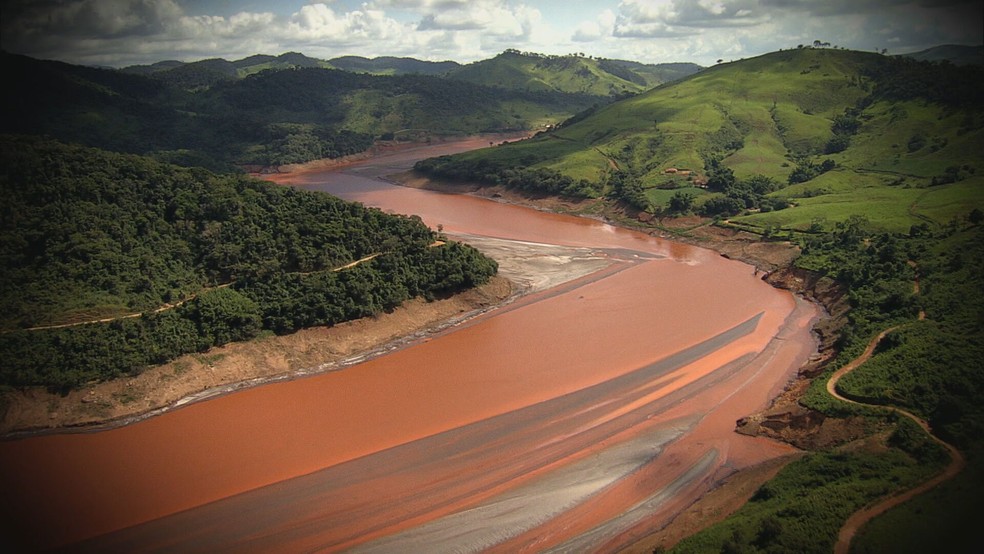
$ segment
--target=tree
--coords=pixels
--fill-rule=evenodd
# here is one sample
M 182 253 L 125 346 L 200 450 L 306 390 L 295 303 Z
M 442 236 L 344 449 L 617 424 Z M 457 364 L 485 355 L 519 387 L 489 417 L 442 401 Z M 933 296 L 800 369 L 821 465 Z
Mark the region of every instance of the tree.
M 190 303 L 190 317 L 198 324 L 200 334 L 211 339 L 211 346 L 220 345 L 230 342 L 252 338 L 260 331 L 262 323 L 258 305 L 252 300 L 230 288 L 222 288 L 203 294 Z
M 692 209 L 694 202 L 694 195 L 688 192 L 678 191 L 671 198 L 669 202 L 669 208 L 672 213 L 680 214 L 688 212 Z

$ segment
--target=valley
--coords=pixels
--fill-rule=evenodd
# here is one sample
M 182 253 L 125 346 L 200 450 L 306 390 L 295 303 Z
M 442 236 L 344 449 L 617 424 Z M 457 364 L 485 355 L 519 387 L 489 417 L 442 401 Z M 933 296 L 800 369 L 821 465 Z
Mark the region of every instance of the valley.
M 608 262 L 585 277 L 528 294 L 509 305 L 388 354 L 342 370 L 241 391 L 183 407 L 126 427 L 95 433 L 44 436 L 1 444 L 4 460 L 32 466 L 5 467 L 4 475 L 18 474 L 24 529 L 44 520 L 45 540 L 73 541 L 140 523 L 122 532 L 91 539 L 92 549 L 127 549 L 166 537 L 201 540 L 187 525 L 208 522 L 209 539 L 234 544 L 255 531 L 258 521 L 220 515 L 242 512 L 241 502 L 277 509 L 286 494 L 294 507 L 322 505 L 326 496 L 297 499 L 299 490 L 356 500 L 373 490 L 386 495 L 359 508 L 331 500 L 338 512 L 322 513 L 310 532 L 282 534 L 272 513 L 258 517 L 273 526 L 263 533 L 272 544 L 344 548 L 430 522 L 421 546 L 444 536 L 442 525 L 462 525 L 452 512 L 515 496 L 532 511 L 495 542 L 510 550 L 526 542 L 530 532 L 551 529 L 552 543 L 559 546 L 574 536 L 553 525 L 567 517 L 575 518 L 594 544 L 629 540 L 642 522 L 651 525 L 654 511 L 667 521 L 693 497 L 736 469 L 789 453 L 789 447 L 732 433 L 734 419 L 766 404 L 814 349 L 808 330 L 815 313 L 811 306 L 764 284 L 747 265 L 723 259 L 715 253 L 624 231 L 599 222 L 549 214 L 466 196 L 452 196 L 383 184 L 355 166 L 335 174 L 302 174 L 292 180 L 295 187 L 330 187 L 333 193 L 391 210 L 410 209 L 454 237 L 461 232 L 593 251 Z M 495 474 L 480 469 L 509 451 L 529 452 Z M 604 466 L 609 479 L 590 488 L 573 488 L 580 472 L 596 473 Z M 112 464 L 117 448 L 135 453 L 133 439 L 143 445 L 140 463 Z M 439 475 L 460 475 L 458 484 L 418 489 Z M 371 507 L 350 526 L 337 519 Z M 539 252 L 557 264 L 565 261 L 556 249 Z M 89 514 L 84 518 L 57 518 L 60 510 Z M 716 278 L 730 282 L 728 288 L 711 295 Z M 57 466 L 41 462 L 52 450 L 59 452 Z M 366 534 L 367 521 L 378 521 L 379 533 Z M 663 294 L 680 289 L 704 289 L 706 293 Z M 394 167 L 382 160 L 374 171 L 387 173 Z M 51 521 L 72 522 L 55 533 Z M 291 429 L 291 441 L 281 443 L 282 429 Z M 642 496 L 637 486 L 655 479 Z M 140 481 L 167 496 L 135 486 Z M 396 377 L 413 368 L 411 381 Z M 446 469 L 444 459 L 464 465 Z M 742 301 L 722 303 L 722 294 Z
M 318 60 L 298 54 L 155 64 L 115 71 L 1 54 L 16 79 L 5 92 L 2 236 L 3 283 L 0 479 L 5 531 L 29 548 L 60 547 L 81 551 L 214 550 L 726 551 L 973 551 L 982 489 L 984 222 L 979 48 L 940 47 L 923 56 L 966 56 L 965 66 L 838 48 L 820 42 L 708 67 L 514 51 L 467 65 L 389 57 Z M 837 531 L 863 510 L 905 491 L 923 492 L 871 521 L 836 546 Z M 948 481 L 931 480 L 949 465 Z

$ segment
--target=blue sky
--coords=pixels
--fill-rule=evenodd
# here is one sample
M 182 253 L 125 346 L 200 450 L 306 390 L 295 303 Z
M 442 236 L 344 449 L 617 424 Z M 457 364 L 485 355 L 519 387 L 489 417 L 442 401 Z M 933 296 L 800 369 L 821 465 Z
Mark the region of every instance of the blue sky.
M 550 54 L 583 53 L 587 55 L 636 60 L 648 63 L 687 61 L 710 65 L 719 59 L 733 60 L 820 40 L 846 48 L 906 53 L 941 44 L 980 45 L 984 40 L 984 18 L 979 0 L 647 0 L 325 0 L 5 0 L 0 15 L 0 42 L 6 51 L 75 63 L 118 67 L 170 59 L 186 61 L 217 57 L 233 60 L 257 53 L 272 54 L 295 51 L 323 59 L 344 55 L 380 56 L 387 55 L 468 62 L 491 57 L 508 48 Z

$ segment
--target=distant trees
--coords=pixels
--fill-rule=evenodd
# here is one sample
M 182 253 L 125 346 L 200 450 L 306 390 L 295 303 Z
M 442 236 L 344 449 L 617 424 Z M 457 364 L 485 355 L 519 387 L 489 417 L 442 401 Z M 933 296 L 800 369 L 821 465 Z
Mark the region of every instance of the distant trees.
M 435 134 L 517 131 L 532 127 L 526 113 L 574 113 L 600 100 L 599 96 L 577 93 L 516 91 L 427 75 L 380 76 L 317 68 L 268 70 L 239 79 L 231 65 L 218 71 L 203 64 L 188 64 L 166 74 L 176 78 L 186 71 L 196 84 L 193 91 L 183 90 L 188 80 L 167 81 L 135 74 L 42 61 L 0 52 L 11 83 L 4 91 L 11 107 L 0 121 L 0 132 L 38 134 L 115 151 L 151 155 L 170 162 L 228 172 L 246 165 L 276 165 L 343 156 L 368 149 L 375 138 L 404 128 L 423 129 Z M 110 122 L 94 126 L 93 121 Z
M 676 214 L 685 214 L 691 211 L 693 207 L 695 198 L 692 193 L 683 191 L 677 191 L 670 199 L 668 203 L 668 207 L 671 213 Z
M 614 199 L 622 201 L 636 209 L 644 211 L 650 209 L 650 203 L 645 194 L 645 191 L 639 178 L 631 172 L 625 171 L 613 171 L 609 176 L 609 185 L 611 188 L 611 195 Z
M 442 156 L 419 161 L 415 164 L 414 170 L 436 178 L 502 186 L 524 191 L 585 198 L 597 197 L 600 193 L 599 186 L 584 179 L 576 180 L 559 172 L 543 168 L 532 169 L 516 166 L 509 166 L 484 159 L 472 159 L 459 156 Z
M 711 217 L 736 215 L 747 209 L 757 208 L 767 211 L 786 208 L 789 203 L 782 199 L 766 197 L 768 194 L 782 188 L 782 184 L 769 177 L 757 175 L 741 180 L 737 179 L 731 169 L 714 162 L 709 173 L 707 186 L 709 190 L 725 193 L 723 197 L 717 197 L 709 199 L 701 206 L 701 214 Z
M 789 176 L 788 179 L 789 184 L 794 184 L 808 181 L 835 168 L 837 164 L 832 160 L 826 159 L 818 164 L 808 160 L 803 162 L 797 166 Z
M 867 64 L 863 70 L 863 75 L 874 82 L 872 99 L 902 100 L 923 99 L 943 106 L 956 107 L 974 107 L 978 105 L 981 83 L 984 83 L 984 67 L 977 65 L 956 66 L 947 62 L 939 62 L 919 61 L 906 56 L 884 56 L 877 59 L 877 63 Z

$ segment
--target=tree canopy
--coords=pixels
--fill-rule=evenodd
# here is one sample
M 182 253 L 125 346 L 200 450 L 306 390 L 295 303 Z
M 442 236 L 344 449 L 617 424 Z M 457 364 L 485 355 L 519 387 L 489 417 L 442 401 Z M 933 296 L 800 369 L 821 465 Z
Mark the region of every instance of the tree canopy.
M 0 176 L 0 263 L 5 268 L 0 279 L 0 350 L 3 354 L 0 384 L 74 387 L 91 380 L 140 371 L 144 366 L 228 342 L 250 338 L 265 329 L 284 334 L 311 325 L 329 325 L 391 309 L 408 298 L 433 296 L 483 283 L 496 272 L 496 263 L 469 247 L 452 241 L 434 248 L 436 235 L 417 218 L 391 215 L 328 195 L 277 186 L 241 175 L 219 175 L 200 169 L 185 169 L 133 155 L 116 154 L 34 138 L 1 136 L 3 172 Z M 71 324 L 102 319 L 113 321 L 34 330 L 28 328 Z M 338 268 L 368 257 L 366 261 L 343 271 Z M 120 317 L 141 312 L 145 317 Z

